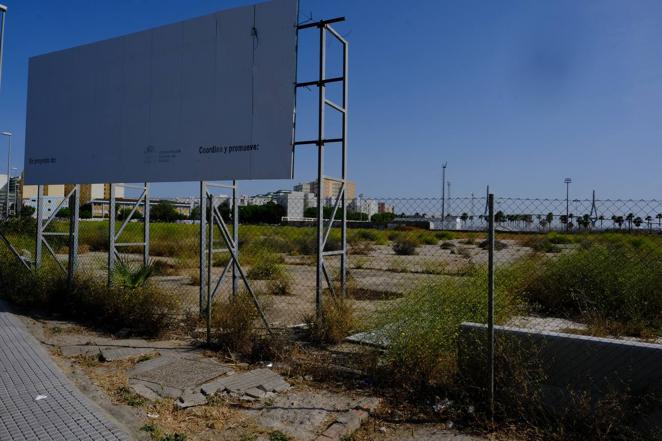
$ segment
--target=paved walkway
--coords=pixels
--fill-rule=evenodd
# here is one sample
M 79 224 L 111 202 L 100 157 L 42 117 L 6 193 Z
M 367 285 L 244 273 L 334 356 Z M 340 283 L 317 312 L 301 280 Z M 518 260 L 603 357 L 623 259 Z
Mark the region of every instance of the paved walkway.
M 76 440 L 113 441 L 130 441 L 129 437 L 107 419 L 103 411 L 80 393 L 53 362 L 50 356 L 27 330 L 17 317 L 9 312 L 6 303 L 0 301 L 0 441 L 72 441 Z

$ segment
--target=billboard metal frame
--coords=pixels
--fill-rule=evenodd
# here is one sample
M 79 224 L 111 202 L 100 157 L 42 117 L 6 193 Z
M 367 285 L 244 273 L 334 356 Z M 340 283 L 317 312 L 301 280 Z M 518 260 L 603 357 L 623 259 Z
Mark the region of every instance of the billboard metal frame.
M 142 186 L 110 183 L 109 218 L 109 223 L 108 236 L 109 240 L 108 263 L 108 286 L 112 285 L 112 274 L 117 260 L 121 257 L 117 247 L 143 247 L 143 265 L 148 265 L 150 260 L 149 255 L 150 227 L 150 184 L 146 182 Z M 137 189 L 141 192 L 140 196 L 132 205 L 131 211 L 120 227 L 116 232 L 116 198 L 115 193 L 118 186 L 125 188 Z M 119 242 L 120 236 L 140 206 L 144 205 L 143 212 L 143 234 L 144 238 L 143 242 Z
M 341 294 L 344 298 L 346 292 L 348 259 L 347 246 L 347 149 L 348 103 L 348 87 L 349 71 L 348 60 L 349 42 L 330 25 L 345 21 L 344 17 L 330 19 L 299 25 L 298 30 L 319 29 L 319 67 L 317 80 L 296 83 L 296 88 L 315 86 L 318 88 L 318 108 L 317 139 L 309 140 L 295 141 L 293 146 L 317 145 L 317 226 L 316 313 L 318 318 L 322 316 L 324 301 L 323 297 L 324 281 L 332 295 L 336 295 L 333 284 L 325 264 L 325 257 L 340 256 L 340 282 Z M 326 144 L 341 144 L 341 177 L 332 179 L 341 182 L 341 187 L 333 204 L 333 209 L 330 217 L 325 226 L 324 217 L 324 179 L 329 177 L 324 175 L 324 156 Z M 338 77 L 326 77 L 326 48 L 327 34 L 336 39 L 343 47 L 342 75 Z M 325 138 L 325 120 L 326 106 L 340 113 L 342 117 L 342 126 L 340 138 Z M 339 208 L 342 214 L 341 227 L 341 250 L 325 251 L 325 247 L 334 224 L 336 215 Z M 326 97 L 326 85 L 332 83 L 342 83 L 342 104 L 336 103 Z
M 200 186 L 201 193 L 200 220 L 200 311 L 205 313 L 207 329 L 207 344 L 211 343 L 212 304 L 214 299 L 228 272 L 231 272 L 232 286 L 231 298 L 233 301 L 238 293 L 239 278 L 241 278 L 248 293 L 267 331 L 271 333 L 271 329 L 258 298 L 252 288 L 239 260 L 239 239 L 238 235 L 239 225 L 238 195 L 237 193 L 238 185 L 236 180 L 229 185 L 201 181 Z M 217 196 L 209 189 L 214 188 L 232 189 L 233 230 L 231 234 L 224 220 L 215 203 Z M 215 282 L 212 272 L 213 268 L 213 255 L 218 252 L 230 252 L 230 259 Z M 218 228 L 225 245 L 225 249 L 214 249 L 214 231 L 216 226 Z
M 45 247 L 48 252 L 53 258 L 59 267 L 67 276 L 69 283 L 73 280 L 74 274 L 77 267 L 78 253 L 79 225 L 80 185 L 75 185 L 65 197 L 60 202 L 51 213 L 48 217 L 44 219 L 43 212 L 43 186 L 37 185 L 37 220 L 34 269 L 36 272 L 42 267 L 43 259 L 43 248 Z M 63 207 L 65 200 L 68 200 L 68 206 L 70 210 L 70 219 L 69 232 L 48 231 L 49 226 Z M 48 241 L 48 237 L 57 237 L 55 236 L 68 237 L 68 258 L 67 269 L 58 258 L 54 250 Z
M 317 80 L 295 83 L 295 89 L 314 86 L 318 88 L 317 139 L 294 141 L 293 148 L 312 145 L 317 146 L 317 211 L 316 290 L 315 299 L 317 316 L 322 317 L 324 303 L 323 292 L 325 282 L 332 296 L 337 295 L 325 263 L 327 257 L 340 256 L 340 295 L 346 296 L 348 258 L 347 239 L 347 144 L 349 67 L 348 62 L 349 42 L 330 25 L 345 21 L 344 16 L 299 25 L 296 32 L 307 29 L 319 29 L 319 45 L 318 76 Z M 237 181 L 232 181 L 231 186 L 200 181 L 200 286 L 199 301 L 200 313 L 207 312 L 207 338 L 210 339 L 211 305 L 213 298 L 227 273 L 231 268 L 232 288 L 232 297 L 236 296 L 241 277 L 268 331 L 271 332 L 267 319 L 239 261 L 239 219 Z M 108 284 L 112 284 L 112 272 L 119 254 L 118 247 L 143 246 L 143 264 L 149 264 L 149 235 L 150 217 L 149 182 L 140 187 L 110 183 L 110 190 L 108 272 Z M 78 231 L 80 196 L 80 185 L 76 185 L 67 196 L 71 210 L 70 229 L 68 233 L 50 232 L 46 229 L 61 207 L 63 200 L 47 220 L 42 220 L 43 186 L 39 185 L 38 190 L 35 271 L 42 265 L 42 244 L 47 249 L 71 282 L 77 265 Z M 117 232 L 115 214 L 116 201 L 115 189 L 118 185 L 143 191 Z M 219 230 L 231 257 L 212 291 L 212 257 L 217 250 L 213 249 L 213 233 L 215 225 Z M 326 42 L 329 34 L 343 46 L 342 75 L 337 77 L 326 77 Z M 215 196 L 208 190 L 213 187 L 232 189 L 233 230 L 231 234 L 219 211 L 214 205 Z M 120 236 L 141 204 L 144 204 L 144 242 L 119 242 Z M 324 175 L 325 149 L 326 144 L 341 144 L 341 178 L 334 178 Z M 52 235 L 69 236 L 69 260 L 67 270 L 57 258 L 46 237 Z M 341 182 L 341 187 L 332 205 L 332 214 L 326 223 L 324 217 L 324 180 L 329 178 Z M 341 136 L 337 138 L 325 138 L 325 117 L 327 106 L 340 113 L 342 118 Z M 341 246 L 340 250 L 324 251 L 339 209 L 341 213 Z M 342 103 L 336 103 L 326 97 L 326 84 L 342 83 Z M 0 238 L 15 256 L 29 269 L 33 269 L 32 265 L 18 253 L 5 237 L 0 234 Z

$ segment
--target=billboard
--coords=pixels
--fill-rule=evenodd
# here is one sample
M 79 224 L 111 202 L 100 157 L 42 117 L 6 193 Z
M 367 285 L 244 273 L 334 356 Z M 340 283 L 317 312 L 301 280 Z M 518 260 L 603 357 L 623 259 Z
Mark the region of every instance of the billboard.
M 269 2 L 224 11 L 152 29 L 31 58 L 29 64 L 25 167 L 26 184 L 38 184 L 271 179 L 291 178 L 293 158 L 293 124 L 295 100 L 297 0 L 273 0 Z

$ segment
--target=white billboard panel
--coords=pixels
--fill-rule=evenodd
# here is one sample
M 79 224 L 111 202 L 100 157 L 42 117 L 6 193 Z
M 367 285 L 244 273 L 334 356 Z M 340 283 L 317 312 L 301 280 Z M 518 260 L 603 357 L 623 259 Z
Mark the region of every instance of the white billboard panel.
M 230 10 L 86 45 L 30 58 L 29 73 L 25 168 L 26 183 L 35 184 L 269 179 L 292 178 L 293 118 L 295 97 L 297 0 L 274 0 L 269 2 Z

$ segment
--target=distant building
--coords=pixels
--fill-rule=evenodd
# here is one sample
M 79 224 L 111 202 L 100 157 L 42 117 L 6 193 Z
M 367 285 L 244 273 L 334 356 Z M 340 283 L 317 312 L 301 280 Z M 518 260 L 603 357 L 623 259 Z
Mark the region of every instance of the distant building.
M 110 200 L 110 184 L 80 184 L 80 204 L 84 205 L 96 199 L 106 200 Z M 64 197 L 70 193 L 73 188 L 74 184 L 68 184 L 64 185 L 43 185 L 43 196 Z M 37 185 L 27 185 L 22 188 L 21 200 L 37 198 Z M 115 194 L 116 198 L 123 198 L 125 194 L 124 187 L 120 185 L 116 185 L 115 190 Z
M 323 192 L 321 197 L 328 206 L 330 200 L 332 205 L 337 198 L 342 186 L 342 182 L 343 181 L 331 178 L 323 178 Z M 294 191 L 297 192 L 310 193 L 317 194 L 318 189 L 317 180 L 305 183 L 301 183 L 294 186 Z M 356 198 L 356 183 L 347 180 L 345 190 L 345 196 L 347 200 L 352 200 Z
M 379 202 L 373 199 L 365 199 L 360 197 L 350 201 L 348 204 L 348 209 L 355 212 L 360 213 L 366 214 L 368 220 L 373 215 L 378 213 L 379 207 Z
M 394 206 L 388 204 L 384 202 L 378 202 L 378 213 L 394 213 Z

